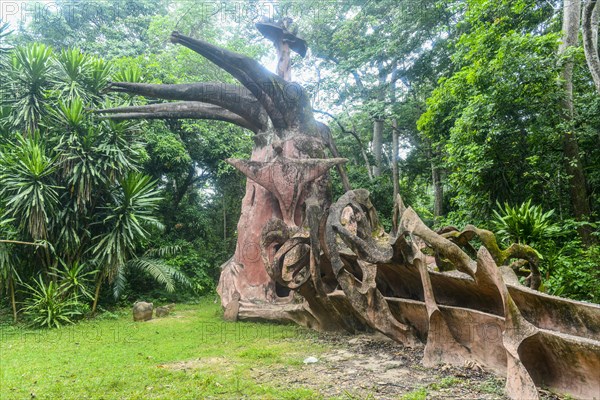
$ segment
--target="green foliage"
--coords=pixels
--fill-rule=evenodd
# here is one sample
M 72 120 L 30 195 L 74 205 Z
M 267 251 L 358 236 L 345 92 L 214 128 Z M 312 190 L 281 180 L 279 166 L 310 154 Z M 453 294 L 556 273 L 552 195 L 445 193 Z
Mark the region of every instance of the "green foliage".
M 30 134 L 38 128 L 39 121 L 45 113 L 44 102 L 47 92 L 56 79 L 52 69 L 52 49 L 40 43 L 34 43 L 26 46 L 14 48 L 11 53 L 11 65 L 7 72 L 9 80 L 9 87 L 13 96 L 11 103 L 13 112 L 9 121 L 16 127 L 20 127 Z
M 514 243 L 527 244 L 535 247 L 537 244 L 542 244 L 544 240 L 549 240 L 558 233 L 559 229 L 557 225 L 551 220 L 555 210 L 544 212 L 541 206 L 537 205 L 531 205 L 531 199 L 518 206 L 511 207 L 507 202 L 503 206 L 498 204 L 499 211 L 494 210 L 494 219 L 492 222 L 494 226 L 494 230 L 501 239 L 510 243 Z
M 428 392 L 427 388 L 423 387 L 421 387 L 403 395 L 400 400 L 426 400 L 427 398 Z
M 90 300 L 94 298 L 89 289 L 92 283 L 92 279 L 96 274 L 98 270 L 92 270 L 84 263 L 75 262 L 71 265 L 67 265 L 64 261 L 60 262 L 62 269 L 57 269 L 50 274 L 52 276 L 57 278 L 59 283 L 59 291 L 69 294 L 75 302 Z
M 66 296 L 67 292 L 65 288 L 61 288 L 58 284 L 52 281 L 46 284 L 40 275 L 36 280 L 35 278 L 32 285 L 24 282 L 24 286 L 28 291 L 28 297 L 25 302 L 24 312 L 31 318 L 32 322 L 35 326 L 48 328 L 55 327 L 57 328 L 63 325 L 72 323 L 72 317 L 81 314 L 77 309 L 78 302 L 73 298 Z
M 218 272 L 218 262 L 221 260 L 216 260 L 204 252 L 196 251 L 190 246 L 186 246 L 186 250 L 174 257 L 166 260 L 166 263 L 174 267 L 178 270 L 183 271 L 190 277 L 190 288 L 195 296 L 200 296 L 207 295 L 214 290 Z
M 548 293 L 573 299 L 600 303 L 600 289 L 598 282 L 600 279 L 600 273 L 597 266 L 600 265 L 600 246 L 592 246 L 588 248 L 584 248 L 578 240 L 571 240 L 565 244 L 546 251 L 543 267 L 546 274 L 544 285 L 545 289 Z M 573 229 L 572 234 L 576 234 Z
M 552 16 L 550 7 L 540 7 L 528 0 L 513 2 L 499 0 L 490 2 L 472 1 L 465 18 L 471 25 L 469 31 L 459 39 L 453 57 L 455 72 L 442 80 L 427 101 L 427 111 L 419 118 L 418 127 L 425 137 L 443 147 L 445 155 L 443 167 L 447 170 L 447 194 L 450 198 L 451 211 L 457 223 L 479 223 L 490 219 L 495 202 L 522 202 L 530 198 L 539 198 L 543 208 L 554 208 L 558 203 L 565 207 L 566 191 L 562 158 L 560 123 L 561 89 L 556 83 L 560 73 L 560 66 L 557 53 L 559 35 L 551 29 L 546 20 Z M 520 18 L 512 18 L 518 12 Z
M 0 43 L 3 43 L 9 37 L 12 32 L 10 29 L 10 24 L 7 22 L 0 22 Z M 0 56 L 3 55 L 8 52 L 10 48 L 2 46 L 0 46 Z
M 146 256 L 144 249 L 151 237 L 163 227 L 156 215 L 161 197 L 155 180 L 140 172 L 146 153 L 140 137 L 141 123 L 135 122 L 95 121 L 86 108 L 99 106 L 101 102 L 115 107 L 133 98 L 108 97 L 102 92 L 112 72 L 112 65 L 99 58 L 84 54 L 78 49 L 67 49 L 57 52 L 36 43 L 17 47 L 9 53 L 8 74 L 14 87 L 9 96 L 3 98 L 0 125 L 4 128 L 0 146 L 0 202 L 3 214 L 3 224 L 13 226 L 15 239 L 30 241 L 43 240 L 47 246 L 32 252 L 17 248 L 18 257 L 1 257 L 12 262 L 2 262 L 2 283 L 5 287 L 15 280 L 17 269 L 21 271 L 25 281 L 29 283 L 29 277 L 41 275 L 43 279 L 18 295 L 28 301 L 40 298 L 39 293 L 74 302 L 80 311 L 84 311 L 90 298 L 90 285 L 92 278 L 97 284 L 108 278 L 117 294 L 123 289 L 126 265 L 132 260 L 131 269 L 146 273 L 173 292 L 175 282 L 186 283 L 185 277 L 161 260 Z M 117 72 L 130 80 L 140 80 L 139 69 L 127 68 Z M 35 319 L 39 325 L 56 325 L 51 312 L 48 320 Z M 31 104 L 30 111 L 23 112 L 24 103 Z M 34 312 L 34 304 L 29 304 L 28 313 Z M 54 270 L 60 264 L 62 269 Z
M 153 214 L 160 200 L 159 193 L 155 188 L 155 184 L 150 177 L 137 173 L 129 173 L 111 193 L 111 202 L 103 208 L 104 217 L 101 222 L 104 228 L 100 234 L 94 238 L 94 246 L 92 250 L 97 264 L 104 266 L 103 274 L 112 282 L 118 276 L 123 276 L 121 271 L 129 259 L 133 258 L 140 242 L 148 239 L 150 234 L 147 228 L 152 225 L 160 226 L 159 222 Z
M 14 218 L 22 229 L 26 230 L 33 240 L 46 239 L 51 217 L 53 217 L 58 203 L 58 195 L 53 174 L 56 169 L 55 160 L 47 155 L 45 147 L 38 135 L 28 138 L 17 135 L 15 142 L 8 145 L 0 152 L 0 165 L 2 169 L 0 176 L 0 198 L 5 199 L 6 208 L 4 217 Z
M 108 82 L 108 79 L 111 72 L 110 65 L 101 59 L 82 53 L 80 49 L 74 48 L 70 49 L 64 49 L 56 56 L 55 61 L 57 73 L 56 78 L 59 83 L 59 93 L 54 95 L 64 100 L 69 101 L 78 98 L 90 102 L 98 101 L 101 97 L 100 90 L 104 88 Z

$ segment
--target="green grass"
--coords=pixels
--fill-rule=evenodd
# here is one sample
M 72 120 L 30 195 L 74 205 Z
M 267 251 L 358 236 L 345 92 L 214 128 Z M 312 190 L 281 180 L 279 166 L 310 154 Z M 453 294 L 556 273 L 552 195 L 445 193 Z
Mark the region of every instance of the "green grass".
M 286 366 L 293 372 L 307 355 L 318 355 L 326 349 L 314 343 L 313 333 L 298 327 L 256 323 L 228 323 L 222 321 L 218 305 L 206 302 L 196 306 L 179 306 L 172 316 L 143 323 L 134 323 L 129 312 L 82 322 L 75 325 L 53 330 L 32 330 L 9 326 L 0 326 L 0 399 L 7 399 L 108 399 L 191 399 L 208 398 L 313 399 L 321 397 L 312 390 L 278 386 L 276 382 L 261 383 L 252 377 L 251 368 L 268 368 L 272 366 Z
M 426 386 L 422 386 L 415 389 L 403 395 L 400 399 L 403 400 L 426 400 L 430 390 L 435 391 L 442 389 L 449 388 L 458 385 L 462 382 L 460 379 L 453 377 L 446 377 L 437 382 L 433 382 Z
M 426 400 L 428 392 L 426 388 L 422 387 L 419 388 L 414 390 L 408 393 L 407 393 L 401 397 L 401 400 Z

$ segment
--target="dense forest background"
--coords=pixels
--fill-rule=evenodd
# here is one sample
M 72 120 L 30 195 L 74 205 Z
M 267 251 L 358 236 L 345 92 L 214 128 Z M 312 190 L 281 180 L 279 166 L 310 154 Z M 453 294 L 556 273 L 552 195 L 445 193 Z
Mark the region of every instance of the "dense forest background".
M 346 165 L 352 186 L 367 188 L 386 227 L 391 225 L 395 163 L 400 195 L 433 227 L 474 225 L 495 231 L 503 241 L 531 244 L 542 256 L 543 291 L 582 300 L 600 302 L 600 257 L 598 217 L 600 210 L 600 96 L 593 78 L 589 45 L 584 49 L 581 12 L 590 4 L 569 0 L 476 0 L 213 2 L 145 0 L 77 2 L 29 2 L 30 8 L 5 11 L 0 31 L 0 298 L 2 310 L 17 320 L 21 314 L 38 325 L 59 325 L 97 310 L 142 299 L 160 302 L 183 301 L 213 293 L 221 264 L 233 254 L 245 179 L 223 161 L 229 157 L 248 158 L 252 147 L 252 133 L 225 123 L 190 120 L 113 121 L 99 118 L 92 109 L 147 103 L 143 98 L 105 92 L 109 81 L 172 83 L 234 80 L 197 54 L 166 41 L 173 29 L 253 57 L 273 69 L 275 51 L 253 26 L 262 17 L 290 17 L 310 48 L 307 57 L 293 56 L 293 78 L 309 89 L 318 118 L 330 125 L 340 153 L 351 161 Z M 597 16 L 592 17 L 592 50 L 597 51 Z M 342 186 L 334 172 L 334 198 L 342 194 Z

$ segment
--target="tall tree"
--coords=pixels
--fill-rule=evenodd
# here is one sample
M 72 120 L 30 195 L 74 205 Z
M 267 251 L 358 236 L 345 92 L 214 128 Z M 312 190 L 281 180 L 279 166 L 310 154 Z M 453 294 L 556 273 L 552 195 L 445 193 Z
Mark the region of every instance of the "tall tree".
M 574 63 L 566 53 L 570 48 L 578 47 L 578 40 L 581 10 L 581 0 L 563 0 L 563 19 L 562 28 L 563 34 L 561 44 L 559 48 L 559 54 L 565 58 L 562 73 L 562 83 L 564 91 L 563 103 L 563 117 L 565 121 L 563 136 L 563 144 L 566 169 L 568 176 L 570 196 L 575 217 L 580 220 L 589 220 L 591 213 L 588 197 L 586 178 L 581 160 L 576 128 L 573 122 L 575 114 L 573 87 L 573 73 Z M 578 231 L 584 243 L 591 244 L 593 240 L 591 234 L 590 226 L 582 225 Z
M 585 4 L 582 21 L 583 42 L 586 60 L 597 90 L 600 94 L 600 58 L 598 50 L 598 29 L 599 25 L 598 4 L 597 0 L 588 0 Z

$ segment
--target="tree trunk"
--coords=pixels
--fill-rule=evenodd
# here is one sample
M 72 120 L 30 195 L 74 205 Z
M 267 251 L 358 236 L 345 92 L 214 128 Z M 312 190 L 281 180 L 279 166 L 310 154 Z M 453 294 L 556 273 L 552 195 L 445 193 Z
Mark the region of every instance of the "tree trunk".
M 427 154 L 430 160 L 431 166 L 432 181 L 434 196 L 434 208 L 433 213 L 436 220 L 443 215 L 443 188 L 441 176 L 442 170 L 438 165 L 438 159 L 440 156 L 441 150 L 438 148 L 435 152 L 432 148 L 431 144 L 427 144 L 428 148 Z
M 375 117 L 373 128 L 373 152 L 375 160 L 373 175 L 376 177 L 381 176 L 382 162 L 383 132 L 383 126 L 384 122 L 383 117 L 379 112 Z M 379 85 L 377 97 L 378 102 L 378 106 L 381 106 L 385 100 L 386 73 L 382 61 L 378 61 L 377 64 Z
M 291 61 L 290 48 L 287 42 L 282 40 L 281 42 L 276 44 L 276 48 L 278 57 L 277 74 L 286 81 L 291 81 Z
M 435 160 L 432 160 L 432 176 L 434 192 L 434 217 L 437 219 L 443 215 L 443 188 L 441 178 L 441 172 L 440 168 L 436 166 Z
M 13 278 L 9 276 L 9 288 L 11 299 L 11 303 L 13 314 L 13 320 L 15 324 L 17 321 L 17 312 L 15 296 L 14 285 Z
M 223 195 L 222 203 L 223 207 L 222 206 L 223 220 L 223 239 L 225 243 L 227 239 L 227 221 L 226 208 L 226 204 L 225 195 Z
M 99 277 L 97 282 L 95 292 L 94 299 L 91 311 L 91 312 L 93 315 L 96 311 L 97 306 L 99 298 L 102 281 L 102 279 L 103 278 Z
M 399 142 L 398 144 L 398 124 L 395 118 L 392 121 L 392 161 L 393 183 L 393 191 L 394 189 L 393 196 L 394 200 L 396 199 L 399 193 L 399 184 L 398 161 L 399 156 L 398 151 Z
M 382 152 L 383 130 L 383 120 L 378 119 L 374 121 L 373 130 L 373 139 L 372 144 L 373 148 L 373 152 L 375 160 L 375 164 L 373 167 L 373 176 L 377 177 L 381 176 Z
M 588 0 L 584 8 L 582 26 L 584 50 L 587 63 L 589 69 L 596 87 L 596 89 L 600 94 L 600 58 L 598 52 L 598 4 L 596 0 Z
M 574 215 L 579 220 L 587 220 L 591 213 L 587 193 L 587 187 L 583 167 L 579 155 L 579 148 L 574 127 L 572 126 L 563 134 L 563 147 L 568 177 L 570 197 Z M 581 8 L 580 0 L 564 0 L 563 33 L 563 38 L 559 51 L 562 55 L 568 47 L 577 46 Z M 564 91 L 563 104 L 563 118 L 572 125 L 574 114 L 573 85 L 573 61 L 565 62 L 562 73 Z M 589 245 L 593 242 L 590 226 L 583 226 L 577 229 L 584 244 Z

